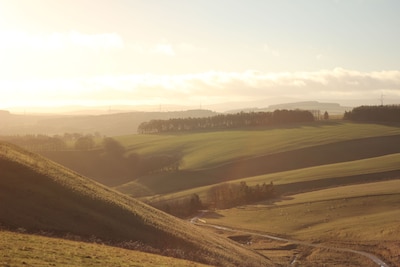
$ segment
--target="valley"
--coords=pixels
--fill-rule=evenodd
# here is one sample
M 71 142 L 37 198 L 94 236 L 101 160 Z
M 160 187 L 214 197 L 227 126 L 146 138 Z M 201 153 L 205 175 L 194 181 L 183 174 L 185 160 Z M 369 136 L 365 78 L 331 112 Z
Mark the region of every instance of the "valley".
M 329 120 L 264 127 L 174 133 L 122 135 L 96 140 L 96 146 L 88 150 L 77 149 L 38 151 L 40 156 L 12 145 L 2 144 L 0 166 L 2 170 L 1 189 L 2 208 L 1 224 L 4 235 L 12 238 L 12 231 L 25 231 L 21 235 L 40 239 L 40 233 L 50 233 L 51 238 L 69 239 L 74 236 L 91 245 L 94 237 L 109 249 L 128 249 L 188 260 L 199 263 L 221 266 L 234 266 L 246 259 L 247 266 L 396 266 L 400 252 L 399 204 L 400 196 L 400 127 L 395 123 L 363 123 L 338 120 Z M 222 205 L 217 198 L 211 200 L 211 193 L 218 190 L 249 190 L 255 194 L 262 188 L 272 190 L 263 200 L 249 200 L 250 193 L 232 202 L 237 204 Z M 180 209 L 181 218 L 167 215 Z M 201 211 L 200 216 L 190 221 L 197 209 Z M 229 195 L 224 195 L 224 201 L 229 201 Z M 106 141 L 113 146 L 104 147 Z

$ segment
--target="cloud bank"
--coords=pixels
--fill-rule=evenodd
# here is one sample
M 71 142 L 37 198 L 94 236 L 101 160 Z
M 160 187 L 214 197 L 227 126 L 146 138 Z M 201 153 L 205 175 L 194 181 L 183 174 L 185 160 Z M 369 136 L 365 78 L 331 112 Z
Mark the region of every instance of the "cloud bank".
M 201 103 L 205 106 L 222 102 L 251 101 L 263 99 L 286 98 L 301 100 L 325 100 L 332 99 L 337 100 L 362 99 L 377 99 L 377 105 L 381 94 L 385 94 L 385 98 L 400 99 L 400 71 L 390 71 L 362 72 L 337 68 L 332 70 L 324 70 L 313 72 L 292 72 L 266 73 L 257 71 L 235 72 L 209 72 L 180 75 L 158 75 L 152 74 L 112 76 L 101 76 L 83 79 L 12 81 L 7 82 L 3 81 L 0 85 L 1 90 L 7 90 L 1 93 L 5 102 L 17 104 L 26 103 L 41 105 L 44 101 L 56 105 L 71 105 L 75 104 L 98 105 L 120 104 L 141 105 L 175 104 L 194 105 Z

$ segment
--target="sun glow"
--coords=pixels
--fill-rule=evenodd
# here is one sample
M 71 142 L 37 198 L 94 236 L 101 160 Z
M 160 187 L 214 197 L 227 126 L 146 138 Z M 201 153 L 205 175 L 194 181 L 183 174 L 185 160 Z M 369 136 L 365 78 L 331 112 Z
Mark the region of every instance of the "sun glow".
M 309 28 L 316 23 L 301 14 L 313 15 L 314 10 L 305 8 L 299 14 L 295 4 L 289 5 L 296 13 L 283 9 L 291 15 L 282 25 L 282 18 L 270 10 L 278 11 L 282 9 L 281 3 L 266 4 L 262 1 L 250 5 L 242 3 L 232 7 L 232 13 L 226 13 L 219 2 L 202 9 L 195 3 L 181 5 L 181 13 L 160 2 L 163 9 L 155 9 L 153 5 L 143 2 L 132 4 L 127 1 L 96 3 L 89 1 L 79 5 L 74 1 L 26 1 L 0 1 L 0 78 L 1 106 L 45 105 L 123 103 L 135 104 L 139 103 L 200 105 L 206 106 L 221 102 L 257 101 L 266 98 L 265 106 L 283 101 L 303 101 L 310 100 L 339 102 L 354 99 L 375 99 L 379 104 L 379 98 L 384 90 L 387 99 L 395 103 L 400 99 L 400 84 L 397 48 L 400 40 L 386 20 L 379 20 L 379 25 L 363 18 L 358 19 L 366 25 L 355 30 L 357 34 L 368 36 L 369 40 L 387 40 L 385 48 L 377 43 L 375 48 L 367 42 L 343 38 L 333 31 L 331 36 L 326 35 L 327 29 L 340 27 L 348 36 L 354 36 L 353 17 L 338 20 L 337 12 L 346 8 L 354 8 L 354 12 L 359 12 L 361 6 L 368 6 L 366 11 L 377 11 L 371 3 L 347 6 L 343 3 L 314 3 L 315 9 L 325 13 L 322 24 L 328 28 Z M 398 17 L 394 7 L 379 16 L 398 22 Z M 385 26 L 385 31 L 378 31 L 383 37 L 371 31 L 371 25 L 378 27 Z M 207 10 L 207 20 L 201 10 Z M 366 63 L 365 54 L 370 55 Z M 249 13 L 243 14 L 244 7 Z M 330 10 L 325 7 L 335 5 Z

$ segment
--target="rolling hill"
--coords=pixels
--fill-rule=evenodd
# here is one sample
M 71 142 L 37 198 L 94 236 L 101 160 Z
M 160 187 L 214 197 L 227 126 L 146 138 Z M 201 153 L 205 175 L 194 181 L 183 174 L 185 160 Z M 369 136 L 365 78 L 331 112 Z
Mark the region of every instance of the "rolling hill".
M 56 236 L 63 237 L 70 235 L 79 236 L 84 239 L 96 238 L 108 243 L 116 245 L 126 242 L 137 242 L 153 252 L 192 260 L 218 266 L 265 266 L 272 265 L 270 260 L 244 248 L 231 241 L 217 237 L 187 222 L 166 214 L 129 197 L 99 184 L 64 167 L 35 154 L 23 150 L 10 144 L 0 143 L 0 223 L 2 227 L 12 230 L 23 229 L 29 233 L 35 233 L 46 232 Z
M 133 162 L 125 163 L 120 159 L 112 161 L 108 159 L 108 164 L 102 156 L 103 150 L 79 151 L 45 151 L 39 153 L 57 162 L 104 184 L 115 187 L 123 192 L 137 197 L 161 194 L 167 194 L 237 179 L 245 179 L 253 177 L 271 175 L 263 181 L 277 181 L 273 178 L 275 174 L 293 171 L 315 167 L 370 159 L 400 153 L 400 147 L 393 144 L 400 143 L 400 128 L 396 125 L 391 125 L 360 123 L 351 123 L 339 121 L 329 121 L 306 124 L 295 124 L 282 127 L 271 127 L 259 129 L 245 129 L 207 132 L 193 132 L 177 134 L 147 135 L 131 135 L 114 137 L 126 148 L 125 156 L 138 155 L 156 160 L 158 155 L 181 155 L 181 165 L 179 171 L 156 172 L 148 175 L 136 177 L 132 175 Z M 337 170 L 331 166 L 323 179 L 364 174 L 363 172 L 342 175 L 338 165 Z M 393 171 L 400 170 L 391 168 L 386 171 Z M 367 162 L 360 165 L 359 170 L 363 164 L 369 167 Z M 381 169 L 382 174 L 387 170 Z M 263 182 L 261 177 L 258 182 Z
M 189 117 L 205 117 L 214 115 L 217 113 L 207 110 L 187 110 L 189 111 L 163 112 L 142 112 L 136 111 L 97 115 L 70 115 L 48 114 L 44 115 L 40 114 L 35 114 L 18 115 L 5 112 L 0 113 L 0 119 L 2 122 L 2 126 L 0 130 L 0 135 L 31 134 L 48 134 L 52 135 L 56 134 L 73 133 L 91 134 L 98 133 L 109 136 L 116 135 L 122 135 L 136 133 L 140 123 L 154 119 L 184 118 Z
M 399 240 L 400 230 L 400 190 L 400 178 L 391 180 L 343 186 L 295 194 L 272 201 L 267 201 L 225 210 L 219 210 L 214 213 L 210 213 L 202 218 L 209 224 L 214 224 L 235 229 L 245 229 L 260 233 L 273 233 L 273 235 L 307 242 L 332 247 L 346 248 L 371 253 L 375 255 L 386 262 L 388 266 L 398 266 L 400 258 L 400 244 Z M 344 256 L 329 250 L 313 247 L 303 246 L 299 243 L 286 247 L 281 243 L 281 251 L 290 255 L 305 266 L 378 266 L 369 259 L 352 254 Z M 253 247 L 274 259 L 278 251 L 273 255 L 269 249 L 271 241 L 267 239 L 258 239 L 253 237 Z M 274 244 L 276 248 L 279 244 Z

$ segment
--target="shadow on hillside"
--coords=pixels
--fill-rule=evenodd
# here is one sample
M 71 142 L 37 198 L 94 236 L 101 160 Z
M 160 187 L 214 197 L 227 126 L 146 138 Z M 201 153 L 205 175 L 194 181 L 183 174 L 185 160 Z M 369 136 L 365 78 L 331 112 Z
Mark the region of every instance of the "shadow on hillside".
M 278 203 L 289 200 L 293 200 L 294 198 L 289 196 L 283 195 L 282 195 L 275 198 L 262 201 L 251 204 L 249 205 L 261 206 L 259 205 L 267 207 L 273 206 L 276 206 Z M 242 207 L 236 207 L 240 209 Z M 245 208 L 243 205 L 243 209 Z
M 209 212 L 205 213 L 204 218 L 216 219 L 221 218 L 226 216 L 220 214 L 215 211 L 207 211 Z

